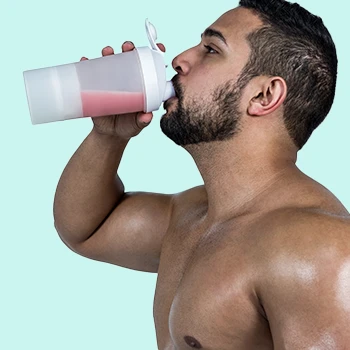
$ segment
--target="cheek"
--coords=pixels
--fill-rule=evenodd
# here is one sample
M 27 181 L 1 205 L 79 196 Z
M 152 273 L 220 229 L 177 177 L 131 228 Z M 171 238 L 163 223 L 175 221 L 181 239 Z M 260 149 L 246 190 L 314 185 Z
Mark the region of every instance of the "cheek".
M 235 72 L 232 72 L 232 66 L 222 64 L 220 67 L 211 65 L 201 65 L 197 67 L 192 69 L 187 79 L 184 83 L 184 101 L 189 100 L 193 98 L 197 100 L 203 100 L 203 102 L 212 100 L 212 94 L 218 86 L 222 86 L 224 84 L 229 80 L 235 81 L 237 77 L 236 78 Z
M 204 82 L 199 82 L 195 83 L 192 85 L 185 91 L 183 99 L 183 102 L 186 106 L 186 104 L 190 104 L 194 102 L 200 104 L 200 105 L 205 104 L 211 101 L 212 99 L 211 92 L 208 86 L 206 81 L 202 81 Z
M 192 97 L 196 99 L 206 100 L 211 98 L 212 93 L 218 85 L 217 77 L 212 74 L 206 73 L 202 71 L 200 74 L 192 75 L 190 80 L 188 80 L 185 86 L 184 92 L 184 96 L 185 100 Z

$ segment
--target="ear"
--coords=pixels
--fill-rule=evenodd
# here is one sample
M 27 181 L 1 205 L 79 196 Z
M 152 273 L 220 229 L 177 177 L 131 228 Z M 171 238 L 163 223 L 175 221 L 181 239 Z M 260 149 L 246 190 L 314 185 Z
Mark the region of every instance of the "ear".
M 257 88 L 254 97 L 250 100 L 247 111 L 249 115 L 254 116 L 263 116 L 271 113 L 281 106 L 286 98 L 287 92 L 287 87 L 286 83 L 284 79 L 280 77 L 273 77 L 266 79 L 265 76 L 263 80 L 259 79 Z

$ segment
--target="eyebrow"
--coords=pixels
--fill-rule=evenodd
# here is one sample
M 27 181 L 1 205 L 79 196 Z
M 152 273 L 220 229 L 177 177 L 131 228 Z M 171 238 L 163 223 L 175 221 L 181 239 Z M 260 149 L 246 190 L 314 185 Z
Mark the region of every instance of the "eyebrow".
M 211 28 L 207 28 L 201 35 L 202 38 L 203 36 L 210 37 L 217 37 L 219 39 L 227 46 L 227 43 L 225 38 L 223 34 L 219 31 Z

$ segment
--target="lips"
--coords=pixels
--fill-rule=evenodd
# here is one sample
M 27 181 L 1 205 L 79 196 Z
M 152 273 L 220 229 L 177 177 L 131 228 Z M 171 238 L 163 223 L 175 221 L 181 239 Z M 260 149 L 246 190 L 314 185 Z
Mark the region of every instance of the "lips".
M 179 84 L 179 75 L 175 75 L 172 80 L 173 85 L 176 97 L 178 97 L 180 95 L 180 91 L 178 90 L 180 90 L 178 86 Z
M 180 87 L 178 85 L 179 75 L 175 75 L 172 79 L 173 87 L 175 92 L 175 96 L 172 97 L 165 101 L 163 105 L 164 109 L 167 109 L 171 103 L 175 100 L 177 100 L 181 93 L 180 92 Z
M 165 101 L 163 105 L 164 109 L 167 109 L 172 102 L 177 99 L 179 99 L 175 96 L 173 97 L 172 97 Z

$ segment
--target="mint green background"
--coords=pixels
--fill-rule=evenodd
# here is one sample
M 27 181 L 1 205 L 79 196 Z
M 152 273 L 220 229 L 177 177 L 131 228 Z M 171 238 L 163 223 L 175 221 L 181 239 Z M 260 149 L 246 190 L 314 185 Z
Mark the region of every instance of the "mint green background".
M 169 65 L 175 55 L 199 42 L 202 31 L 224 12 L 237 5 L 237 1 L 216 1 L 210 7 L 203 1 L 179 0 L 175 2 L 133 0 L 124 2 L 103 0 L 92 2 L 78 0 L 44 1 L 34 0 L 28 1 L 2 0 L 0 6 L 0 49 L 1 153 L 0 210 L 1 220 L 0 233 L 1 245 L 0 264 L 1 272 L 0 301 L 0 349 L 9 350 L 33 349 L 37 350 L 76 349 L 157 349 L 153 322 L 152 307 L 156 275 L 138 272 L 86 259 L 73 253 L 61 242 L 53 226 L 52 205 L 57 182 L 68 160 L 90 131 L 92 124 L 90 119 L 68 121 L 35 126 L 31 125 L 22 76 L 22 71 L 79 61 L 82 55 L 91 58 L 100 57 L 103 46 L 112 45 L 118 52 L 124 40 L 132 40 L 138 46 L 148 45 L 143 21 L 147 17 L 157 26 L 159 41 L 167 45 L 167 61 Z M 339 74 L 336 99 L 330 115 L 314 134 L 299 156 L 298 163 L 301 169 L 327 187 L 350 209 L 350 196 L 348 182 L 350 172 L 348 162 L 350 117 L 348 111 L 350 70 L 348 65 L 349 1 L 322 2 L 314 0 L 300 0 L 300 4 L 324 19 L 337 45 L 339 60 Z M 154 122 L 138 137 L 132 140 L 125 154 L 120 172 L 127 189 L 170 193 L 177 192 L 202 183 L 196 167 L 188 154 L 168 140 L 160 131 L 159 119 L 163 112 L 162 107 L 155 115 Z M 169 80 L 175 73 L 169 66 L 168 73 Z

